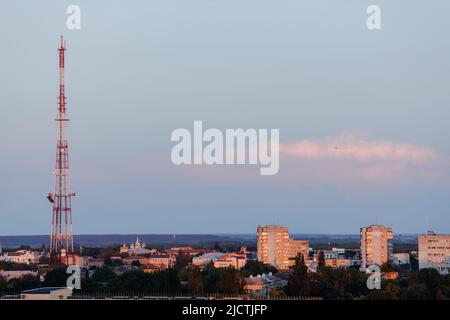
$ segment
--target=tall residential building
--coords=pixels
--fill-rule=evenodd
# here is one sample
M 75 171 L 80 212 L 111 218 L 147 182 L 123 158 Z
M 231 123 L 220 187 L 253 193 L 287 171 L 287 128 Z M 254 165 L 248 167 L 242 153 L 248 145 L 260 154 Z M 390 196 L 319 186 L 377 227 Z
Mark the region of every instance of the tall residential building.
M 361 269 L 365 269 L 369 266 L 375 264 L 380 266 L 386 262 L 387 262 L 391 254 L 393 253 L 392 248 L 392 244 L 393 234 L 392 229 L 384 226 L 378 225 L 372 225 L 367 227 L 363 227 L 360 229 L 361 245 Z
M 437 235 L 432 232 L 428 232 L 428 235 L 419 235 L 419 243 L 418 247 L 419 251 L 419 269 L 428 268 L 433 268 L 437 270 L 442 274 L 448 274 L 450 271 L 450 235 Z
M 265 263 L 270 264 L 281 270 L 287 269 L 294 264 L 294 258 L 298 253 L 302 253 L 306 261 L 308 257 L 309 243 L 307 240 L 294 240 L 289 237 L 288 228 L 275 225 L 268 225 L 264 227 L 258 225 L 257 232 L 257 260 Z

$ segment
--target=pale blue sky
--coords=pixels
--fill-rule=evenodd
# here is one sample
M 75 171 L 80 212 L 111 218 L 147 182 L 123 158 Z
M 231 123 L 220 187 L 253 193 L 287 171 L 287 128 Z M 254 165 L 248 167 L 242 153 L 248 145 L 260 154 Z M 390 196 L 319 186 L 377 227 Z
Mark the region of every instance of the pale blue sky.
M 359 1 L 353 0 L 267 1 L 76 1 L 7 1 L 0 12 L 0 62 L 0 234 L 44 234 L 50 231 L 51 208 L 44 196 L 52 190 L 56 126 L 54 122 L 58 90 L 57 48 L 60 32 L 67 37 L 66 75 L 68 104 L 72 187 L 78 194 L 73 203 L 75 233 L 232 233 L 255 232 L 257 224 L 278 223 L 300 233 L 357 233 L 360 226 L 375 223 L 390 225 L 397 232 L 424 232 L 430 227 L 439 232 L 450 232 L 449 154 L 450 85 L 450 3 L 446 1 Z M 170 161 L 170 133 L 177 128 L 192 128 L 193 120 L 203 120 L 205 126 L 219 128 L 279 128 L 281 142 L 288 143 L 306 139 L 315 141 L 357 131 L 369 140 L 411 144 L 433 149 L 439 160 L 427 166 L 437 170 L 432 179 L 407 179 L 401 183 L 373 184 L 369 181 L 347 184 L 314 176 L 286 178 L 296 164 L 280 165 L 281 177 L 256 177 L 247 181 L 206 178 L 190 168 L 173 166 Z M 80 5 L 82 12 L 82 31 L 70 31 L 65 28 L 66 6 L 74 3 Z M 380 5 L 382 12 L 382 31 L 369 31 L 366 27 L 366 7 L 374 3 Z M 301 164 L 308 172 L 308 164 Z

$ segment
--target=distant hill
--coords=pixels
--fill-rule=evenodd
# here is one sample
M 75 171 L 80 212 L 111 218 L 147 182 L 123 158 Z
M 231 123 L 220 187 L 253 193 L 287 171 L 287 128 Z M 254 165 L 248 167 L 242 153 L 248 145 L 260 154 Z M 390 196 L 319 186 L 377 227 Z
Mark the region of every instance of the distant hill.
M 114 245 L 120 245 L 124 243 L 129 244 L 135 241 L 138 235 L 140 240 L 151 246 L 153 244 L 165 244 L 173 246 L 178 246 L 184 244 L 196 244 L 216 242 L 245 242 L 245 239 L 237 238 L 230 236 L 199 234 L 177 234 L 176 236 L 167 234 L 100 234 L 96 235 L 74 235 L 74 244 L 90 247 L 98 247 Z M 25 236 L 0 236 L 0 242 L 4 248 L 11 248 L 18 247 L 22 245 L 34 247 L 39 247 L 44 244 L 48 244 L 50 239 L 48 235 L 27 235 Z
M 106 234 L 84 235 L 74 235 L 74 242 L 77 246 L 80 245 L 88 247 L 98 247 L 115 245 L 128 244 L 135 241 L 137 236 L 150 246 L 162 246 L 164 247 L 186 245 L 209 245 L 215 242 L 221 242 L 241 244 L 253 244 L 256 240 L 256 235 L 252 233 L 247 234 L 175 234 L 175 238 L 173 234 Z M 22 245 L 34 247 L 38 247 L 49 244 L 49 235 L 26 235 L 24 236 L 0 236 L 0 244 L 5 248 L 16 248 Z M 359 242 L 359 235 L 305 234 L 291 234 L 291 238 L 309 240 L 311 244 L 318 243 L 322 243 L 347 244 L 351 243 L 357 245 Z M 401 243 L 417 243 L 417 235 L 410 234 L 408 235 L 395 235 L 394 242 Z

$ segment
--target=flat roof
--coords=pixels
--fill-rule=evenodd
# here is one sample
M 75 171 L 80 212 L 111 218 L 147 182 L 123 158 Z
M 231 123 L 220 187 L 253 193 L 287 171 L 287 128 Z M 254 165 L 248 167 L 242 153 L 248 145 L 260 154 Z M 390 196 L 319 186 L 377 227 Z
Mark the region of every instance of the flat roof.
M 30 289 L 28 290 L 22 291 L 22 293 L 29 294 L 48 294 L 52 292 L 53 291 L 64 289 L 70 289 L 66 287 L 43 287 L 41 288 Z

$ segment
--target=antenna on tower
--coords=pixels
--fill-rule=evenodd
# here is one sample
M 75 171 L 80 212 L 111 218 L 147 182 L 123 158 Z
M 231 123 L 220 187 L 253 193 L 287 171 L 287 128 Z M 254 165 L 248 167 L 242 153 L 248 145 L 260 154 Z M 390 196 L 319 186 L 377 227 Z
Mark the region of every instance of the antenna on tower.
M 66 40 L 65 40 L 63 35 L 61 33 L 60 38 L 60 49 L 66 49 Z

